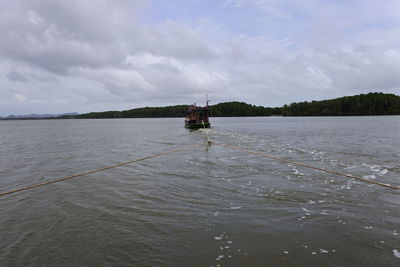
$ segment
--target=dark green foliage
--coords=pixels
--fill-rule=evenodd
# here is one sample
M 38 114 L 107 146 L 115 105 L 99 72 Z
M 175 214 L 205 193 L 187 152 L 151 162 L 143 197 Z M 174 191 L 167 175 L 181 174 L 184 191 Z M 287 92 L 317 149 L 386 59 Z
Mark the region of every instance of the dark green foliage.
M 177 106 L 157 107 L 147 107 L 128 110 L 120 111 L 93 112 L 79 115 L 75 118 L 146 118 L 169 117 L 184 117 L 186 114 L 188 106 L 186 105 L 175 105 Z
M 243 102 L 226 102 L 210 106 L 210 112 L 212 117 L 257 116 L 269 116 L 273 115 L 294 116 L 342 116 L 365 115 L 400 115 L 400 97 L 393 94 L 372 93 L 358 95 L 339 98 L 330 100 L 294 103 L 281 107 L 271 108 L 247 104 Z M 147 107 L 121 111 L 94 112 L 73 116 L 64 116 L 58 118 L 139 118 L 184 117 L 187 111 L 188 105 L 175 105 L 177 106 L 157 107 Z
M 178 106 L 156 107 L 150 107 L 140 108 L 122 111 L 93 112 L 79 115 L 74 118 L 144 118 L 177 117 L 183 117 L 187 114 L 188 105 L 176 105 Z M 230 116 L 267 116 L 280 114 L 280 108 L 267 108 L 259 106 L 250 105 L 242 102 L 228 102 L 210 106 L 211 116 L 215 117 Z
M 282 109 L 282 116 L 346 116 L 369 115 L 400 115 L 400 97 L 393 94 L 373 93 L 367 93 L 369 94 L 364 94 L 339 98 L 330 100 L 306 102 L 293 103 L 289 105 L 284 105 Z
M 263 116 L 280 115 L 280 108 L 269 108 L 247 104 L 243 102 L 226 102 L 211 106 L 211 116 L 216 117 L 227 117 L 250 116 Z

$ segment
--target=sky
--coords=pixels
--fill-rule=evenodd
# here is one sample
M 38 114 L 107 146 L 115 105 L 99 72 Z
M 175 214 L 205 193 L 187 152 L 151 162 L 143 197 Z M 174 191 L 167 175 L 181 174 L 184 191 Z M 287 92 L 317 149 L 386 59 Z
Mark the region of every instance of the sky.
M 0 117 L 12 114 L 84 112 L 128 109 L 147 106 L 159 106 L 196 103 L 203 104 L 206 92 L 212 104 L 228 101 L 241 101 L 256 105 L 274 107 L 295 102 L 328 99 L 371 92 L 400 93 L 400 0 L 161 0 L 1 0 L 0 5 Z

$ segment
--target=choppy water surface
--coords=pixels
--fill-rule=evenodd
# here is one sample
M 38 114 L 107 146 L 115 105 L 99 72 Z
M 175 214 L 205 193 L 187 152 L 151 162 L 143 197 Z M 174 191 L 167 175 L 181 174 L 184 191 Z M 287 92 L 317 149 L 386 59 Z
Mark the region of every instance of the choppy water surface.
M 207 149 L 203 146 L 63 182 L 10 195 L 0 198 L 0 265 L 7 266 L 128 266 L 400 266 L 400 191 L 393 190 L 279 162 L 214 145 Z M 184 145 L 206 141 L 205 130 L 191 131 L 184 128 L 182 119 L 122 119 L 110 120 L 0 121 L 0 192 L 149 155 Z M 400 184 L 400 116 L 387 117 L 269 118 L 212 118 L 213 129 L 207 131 L 215 142 L 231 144 L 311 165 L 393 184 Z

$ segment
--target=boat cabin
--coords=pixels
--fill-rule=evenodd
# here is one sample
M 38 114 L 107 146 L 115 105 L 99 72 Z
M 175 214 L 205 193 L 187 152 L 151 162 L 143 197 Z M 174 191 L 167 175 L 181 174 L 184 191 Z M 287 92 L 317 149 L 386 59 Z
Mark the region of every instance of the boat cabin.
M 207 104 L 205 107 L 199 107 L 194 104 L 194 105 L 189 106 L 187 115 L 185 119 L 185 127 L 188 128 L 198 129 L 201 128 L 206 128 L 210 127 L 209 116 L 209 108 Z

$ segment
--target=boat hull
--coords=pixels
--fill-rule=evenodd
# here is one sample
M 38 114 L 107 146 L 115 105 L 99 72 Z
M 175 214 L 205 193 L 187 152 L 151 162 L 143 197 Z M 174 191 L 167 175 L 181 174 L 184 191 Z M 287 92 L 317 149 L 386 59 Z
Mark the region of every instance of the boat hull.
M 210 123 L 208 122 L 206 123 L 197 123 L 185 124 L 185 128 L 193 129 L 208 128 L 210 127 Z

